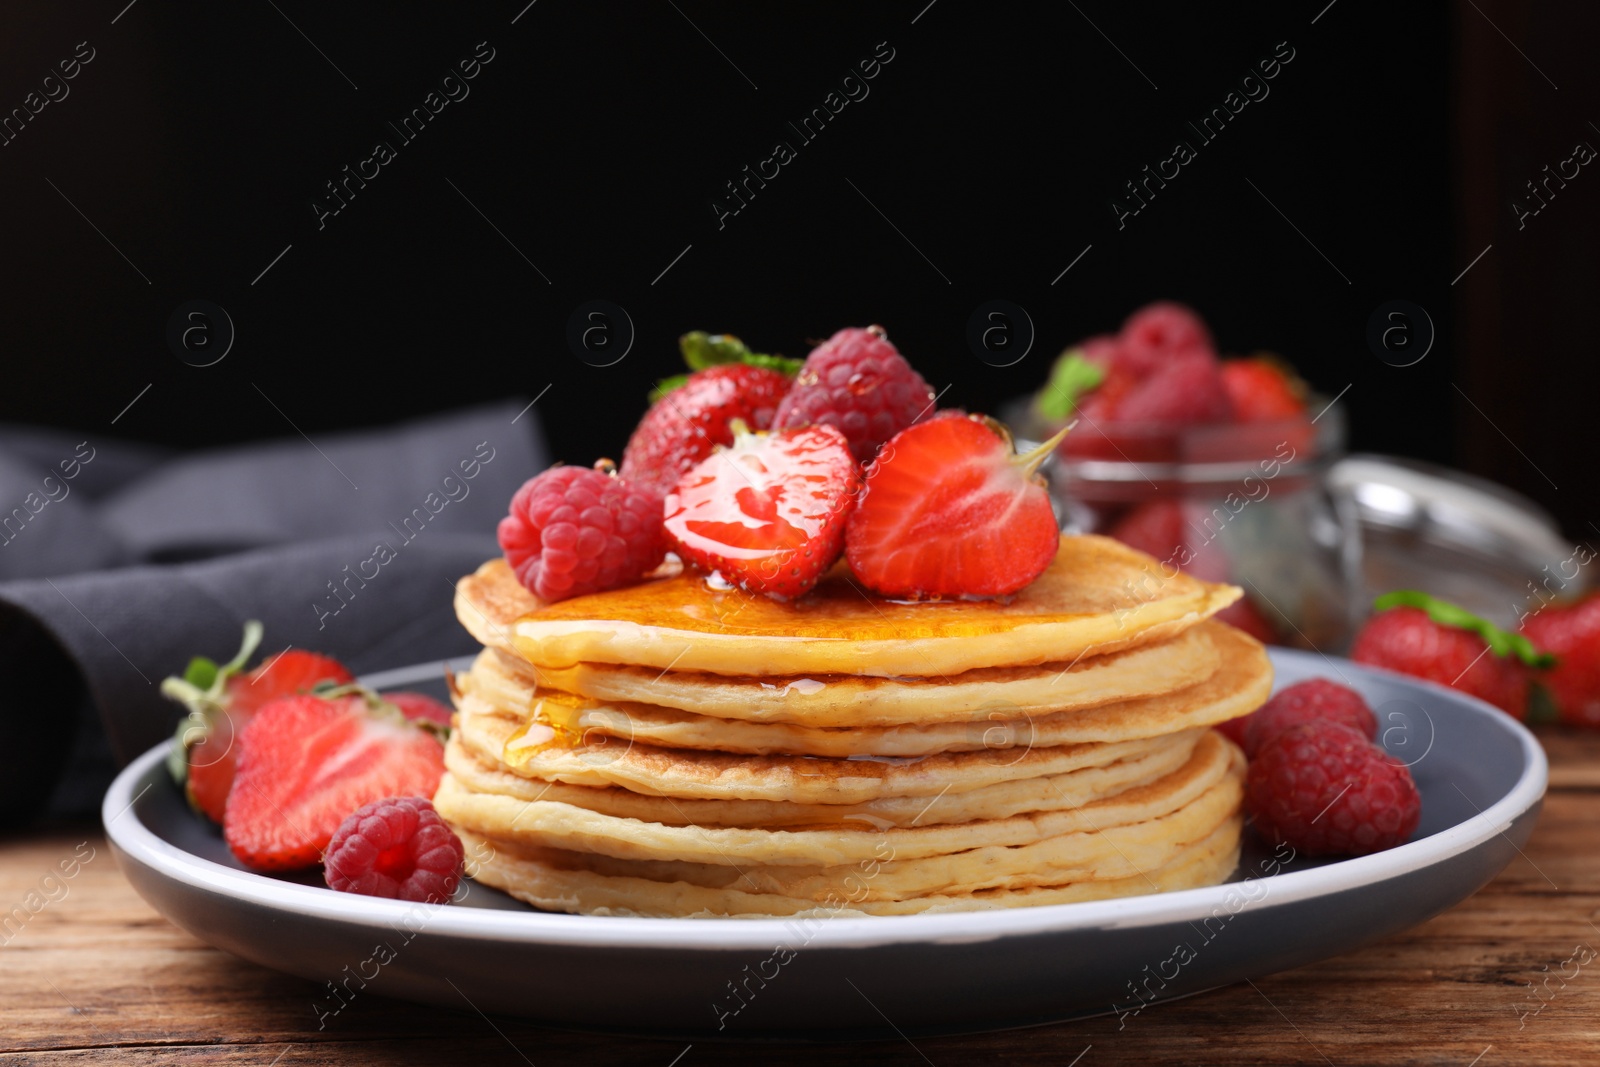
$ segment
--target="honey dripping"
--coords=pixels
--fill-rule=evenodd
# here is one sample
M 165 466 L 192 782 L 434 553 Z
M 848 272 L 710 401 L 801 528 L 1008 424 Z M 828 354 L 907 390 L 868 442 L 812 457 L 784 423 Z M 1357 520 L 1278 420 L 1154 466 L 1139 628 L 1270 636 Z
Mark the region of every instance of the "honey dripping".
M 509 766 L 518 770 L 530 763 L 540 754 L 550 750 L 569 751 L 582 747 L 584 743 L 584 730 L 581 722 L 586 703 L 582 698 L 559 692 L 540 693 L 536 692 L 529 702 L 528 718 L 503 744 L 502 760 Z

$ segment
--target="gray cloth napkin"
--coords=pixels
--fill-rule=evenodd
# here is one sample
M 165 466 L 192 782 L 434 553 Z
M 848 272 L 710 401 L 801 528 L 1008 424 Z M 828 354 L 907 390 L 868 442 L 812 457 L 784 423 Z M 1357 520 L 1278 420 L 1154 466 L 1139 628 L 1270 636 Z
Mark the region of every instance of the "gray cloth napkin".
M 474 647 L 451 611 L 454 582 L 498 552 L 493 531 L 517 486 L 549 464 L 534 414 L 516 400 L 370 432 L 280 441 L 172 457 L 114 442 L 0 431 L 0 579 L 0 721 L 11 744 L 0 750 L 0 821 L 23 822 L 56 795 L 56 810 L 77 810 L 96 802 L 108 770 L 170 736 L 180 712 L 158 693 L 161 678 L 182 671 L 191 655 L 230 658 L 248 618 L 265 623 L 265 653 L 291 646 L 331 654 L 358 673 L 466 654 Z

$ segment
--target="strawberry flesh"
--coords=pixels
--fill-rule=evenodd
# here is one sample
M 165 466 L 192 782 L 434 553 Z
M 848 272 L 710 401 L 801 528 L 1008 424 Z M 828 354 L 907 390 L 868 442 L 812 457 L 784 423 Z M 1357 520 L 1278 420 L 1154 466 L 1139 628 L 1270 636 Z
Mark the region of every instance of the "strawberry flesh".
M 260 707 L 283 696 L 307 692 L 320 683 L 345 684 L 354 681 L 353 675 L 338 661 L 323 655 L 303 650 L 290 649 L 269 658 L 248 674 L 236 674 L 226 679 L 219 704 L 207 718 L 207 726 L 188 735 L 188 773 L 184 787 L 191 804 L 217 824 L 223 822 L 226 803 L 235 777 L 238 734 Z
M 740 433 L 731 447 L 719 450 L 689 471 L 666 497 L 664 526 L 670 542 L 682 558 L 748 591 L 790 600 L 810 590 L 841 552 L 845 517 L 859 488 L 860 474 L 844 435 L 832 427 L 819 425 L 767 434 Z
M 237 773 L 223 820 L 224 837 L 237 859 L 255 870 L 294 870 L 316 865 L 335 830 L 350 813 L 372 801 L 395 795 L 432 796 L 443 773 L 443 748 L 435 736 L 394 714 L 374 713 L 359 696 L 327 700 L 310 696 L 293 696 L 272 702 L 261 708 L 240 731 Z
M 862 497 L 846 528 L 847 556 L 852 570 L 869 588 L 890 597 L 997 597 L 1015 593 L 1040 575 L 1056 555 L 1060 534 L 1044 484 L 1032 471 L 1056 441 L 1030 457 L 1016 457 L 1007 438 L 982 419 L 948 411 L 892 437 L 869 468 Z

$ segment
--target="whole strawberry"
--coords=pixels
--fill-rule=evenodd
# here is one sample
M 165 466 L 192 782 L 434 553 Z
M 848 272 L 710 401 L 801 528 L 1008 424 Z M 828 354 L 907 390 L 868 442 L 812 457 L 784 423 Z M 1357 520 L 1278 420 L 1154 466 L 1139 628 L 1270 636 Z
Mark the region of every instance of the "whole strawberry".
M 1419 824 L 1421 799 L 1408 768 L 1348 726 L 1320 719 L 1293 726 L 1269 740 L 1248 765 L 1245 804 L 1257 830 L 1272 844 L 1286 843 L 1307 855 L 1362 855 L 1402 845 Z
M 1523 621 L 1521 630 L 1541 652 L 1553 655 L 1556 661 L 1551 668 L 1537 675 L 1536 682 L 1550 698 L 1561 721 L 1571 724 L 1593 727 L 1600 726 L 1600 594 L 1594 594 L 1572 605 L 1547 607 Z
M 1286 687 L 1243 721 L 1246 727 L 1244 751 L 1253 758 L 1267 742 L 1290 728 L 1308 722 L 1335 722 L 1351 727 L 1369 741 L 1376 735 L 1377 725 L 1376 718 L 1364 698 L 1354 690 L 1325 678 L 1314 678 Z
M 316 865 L 336 829 L 352 811 L 375 800 L 395 795 L 433 795 L 443 773 L 443 748 L 435 730 L 408 721 L 398 709 L 364 692 L 327 699 L 315 696 L 284 697 L 261 708 L 241 732 L 237 773 L 223 823 L 224 838 L 239 861 L 256 870 L 293 870 Z
M 1305 414 L 1307 385 L 1290 368 L 1273 356 L 1257 356 L 1252 358 L 1225 360 L 1221 365 L 1221 379 L 1231 404 L 1237 422 L 1280 421 Z
M 843 433 L 857 462 L 867 463 L 886 440 L 934 411 L 935 393 L 892 344 L 881 326 L 842 329 L 809 354 L 792 387 L 779 406 L 773 425 L 778 430 L 813 424 L 833 426 Z
M 743 364 L 725 364 L 690 373 L 681 385 L 661 394 L 635 429 L 625 449 L 619 473 L 633 484 L 658 491 L 663 497 L 683 474 L 712 453 L 715 447 L 733 444 L 732 420 L 739 419 L 754 429 L 765 430 L 771 426 L 780 401 L 790 388 L 791 378 L 777 370 Z
M 546 602 L 605 590 L 638 581 L 662 561 L 666 548 L 661 529 L 662 497 L 655 488 L 633 485 L 625 478 L 603 469 L 605 460 L 595 469 L 558 465 L 529 480 L 514 494 L 508 515 L 500 521 L 497 534 L 506 559 L 523 586 Z
M 860 473 L 843 435 L 833 427 L 820 425 L 761 434 L 737 426 L 733 446 L 720 449 L 689 472 L 666 498 L 664 528 L 673 548 L 683 559 L 745 590 L 790 600 L 810 590 L 841 553 L 846 518 L 860 488 Z
M 887 443 L 868 469 L 860 501 L 849 519 L 845 548 L 852 571 L 869 588 L 890 597 L 998 597 L 1019 591 L 1046 569 L 1057 553 L 1061 537 L 1045 485 L 1035 471 L 1060 440 L 1060 435 L 1026 455 L 1015 454 L 1009 434 L 989 420 L 950 410 L 902 431 Z
M 1351 651 L 1352 660 L 1404 673 L 1455 688 L 1493 704 L 1520 720 L 1526 717 L 1529 683 L 1527 667 L 1547 666 L 1551 659 L 1540 655 L 1526 636 L 1507 632 L 1453 604 L 1416 591 L 1397 591 L 1378 598 L 1374 605 L 1378 612 L 1358 633 Z
M 334 659 L 306 650 L 288 649 L 266 659 L 252 671 L 242 670 L 262 638 L 262 625 L 253 621 L 247 624 L 240 651 L 230 663 L 219 665 L 203 656 L 192 659 L 182 678 L 170 677 L 163 681 L 162 694 L 187 706 L 190 714 L 180 721 L 168 769 L 185 791 L 189 804 L 213 821 L 221 824 L 235 775 L 238 733 L 261 706 L 286 695 L 308 692 L 320 684 L 342 685 L 355 680 L 348 670 Z

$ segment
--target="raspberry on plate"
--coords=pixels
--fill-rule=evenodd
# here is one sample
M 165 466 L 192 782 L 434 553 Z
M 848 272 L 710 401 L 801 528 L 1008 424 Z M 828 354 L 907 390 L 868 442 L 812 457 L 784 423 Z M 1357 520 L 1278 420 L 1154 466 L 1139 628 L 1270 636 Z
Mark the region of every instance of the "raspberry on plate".
M 1060 435 L 1024 456 L 1015 454 L 1009 434 L 992 421 L 950 410 L 902 431 L 888 442 L 868 470 L 862 496 L 846 527 L 846 551 L 851 569 L 868 588 L 888 597 L 995 597 L 1013 594 L 1037 578 L 1054 559 L 1060 543 L 1059 529 L 1043 480 L 1036 475 L 1037 467 L 1057 445 Z
M 843 433 L 857 462 L 867 463 L 886 440 L 934 411 L 935 393 L 892 344 L 881 326 L 842 329 L 810 353 L 792 387 L 780 404 L 772 426 L 778 430 L 813 424 L 833 426 Z
M 662 530 L 662 496 L 655 489 L 635 485 L 612 472 L 559 464 L 526 482 L 513 496 L 509 514 L 499 522 L 497 534 L 506 559 L 524 587 L 546 602 L 609 589 L 635 582 L 661 563 L 666 550 Z
M 326 885 L 339 891 L 418 902 L 441 903 L 451 898 L 461 880 L 464 861 L 463 844 L 426 798 L 416 796 L 383 798 L 366 804 L 345 818 L 331 838 L 324 859 Z
M 1286 687 L 1245 719 L 1246 754 L 1253 756 L 1274 737 L 1292 727 L 1307 722 L 1335 722 L 1351 727 L 1369 741 L 1375 736 L 1378 722 L 1364 698 L 1354 690 L 1324 678 L 1314 678 Z
M 1421 800 L 1409 770 L 1351 727 L 1330 721 L 1312 721 L 1293 726 L 1268 741 L 1248 766 L 1245 803 L 1258 831 L 1274 844 L 1285 843 L 1308 855 L 1362 855 L 1402 845 L 1419 824 Z

